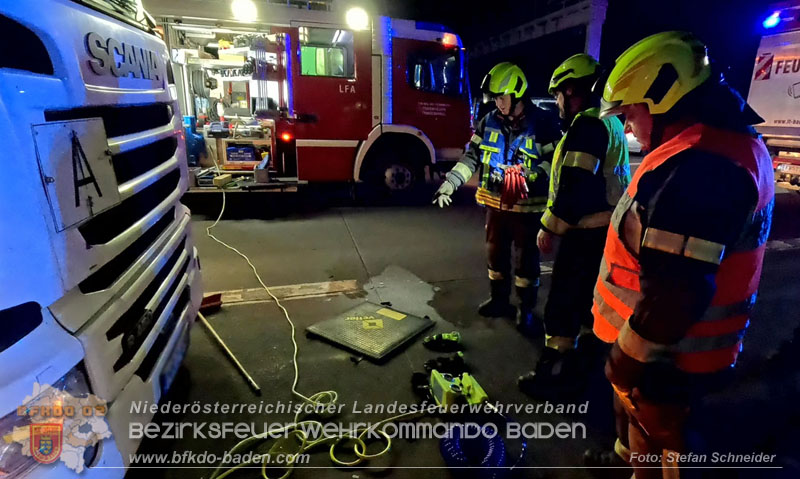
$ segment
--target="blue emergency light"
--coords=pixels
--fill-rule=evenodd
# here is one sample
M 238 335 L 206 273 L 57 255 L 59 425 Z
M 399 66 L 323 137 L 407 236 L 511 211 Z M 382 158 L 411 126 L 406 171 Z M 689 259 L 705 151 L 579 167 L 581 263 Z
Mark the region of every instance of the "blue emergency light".
M 764 20 L 762 24 L 765 29 L 769 29 L 777 26 L 780 22 L 780 11 L 775 11 L 769 16 Z

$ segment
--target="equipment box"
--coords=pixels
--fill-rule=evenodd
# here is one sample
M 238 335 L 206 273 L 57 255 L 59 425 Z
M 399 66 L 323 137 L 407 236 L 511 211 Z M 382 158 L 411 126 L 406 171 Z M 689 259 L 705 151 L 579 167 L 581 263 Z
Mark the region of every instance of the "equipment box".
M 245 145 L 241 146 L 236 145 L 232 146 L 228 146 L 226 152 L 228 162 L 250 162 L 261 161 L 257 156 L 256 149 L 253 145 Z

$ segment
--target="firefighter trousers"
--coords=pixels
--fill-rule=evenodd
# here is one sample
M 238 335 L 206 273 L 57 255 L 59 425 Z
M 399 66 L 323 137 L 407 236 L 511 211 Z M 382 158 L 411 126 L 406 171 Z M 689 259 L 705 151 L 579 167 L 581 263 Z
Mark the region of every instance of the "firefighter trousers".
M 544 325 L 547 336 L 548 346 L 560 349 L 568 349 L 574 345 L 582 324 L 591 328 L 593 322 L 592 307 L 594 287 L 598 277 L 608 227 L 601 228 L 571 229 L 562 237 L 554 262 L 551 286 L 544 312 Z
M 713 467 L 715 463 L 709 461 L 713 452 L 724 450 L 717 445 L 724 441 L 725 430 L 719 427 L 720 422 L 733 419 L 725 417 L 725 412 L 718 413 L 716 405 L 707 403 L 708 396 L 728 386 L 734 380 L 734 371 L 727 370 L 716 373 L 685 376 L 685 380 L 671 382 L 659 376 L 652 378 L 651 382 L 670 382 L 670 389 L 675 388 L 679 397 L 660 397 L 653 399 L 646 397 L 638 388 L 634 389 L 632 397 L 633 411 L 627 408 L 615 396 L 614 409 L 617 433 L 621 443 L 629 448 L 631 455 L 630 463 L 634 470 L 636 479 L 699 479 L 709 477 L 705 468 Z
M 486 219 L 486 242 L 489 276 L 491 280 L 511 280 L 512 258 L 514 263 L 515 285 L 519 287 L 537 286 L 540 273 L 540 255 L 536 240 L 539 229 L 541 213 L 523 213 L 498 210 L 487 206 Z

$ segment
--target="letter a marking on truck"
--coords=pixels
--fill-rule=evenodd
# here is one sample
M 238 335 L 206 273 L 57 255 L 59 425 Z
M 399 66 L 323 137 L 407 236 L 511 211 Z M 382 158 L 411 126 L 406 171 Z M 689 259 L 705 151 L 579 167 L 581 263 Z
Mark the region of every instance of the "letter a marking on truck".
M 71 133 L 72 151 L 72 162 L 75 197 L 75 206 L 80 207 L 80 187 L 93 184 L 99 197 L 103 196 L 98 183 L 96 179 L 75 131 L 73 129 Z M 87 200 L 91 209 L 92 204 L 90 196 Z M 86 174 L 88 171 L 88 177 Z

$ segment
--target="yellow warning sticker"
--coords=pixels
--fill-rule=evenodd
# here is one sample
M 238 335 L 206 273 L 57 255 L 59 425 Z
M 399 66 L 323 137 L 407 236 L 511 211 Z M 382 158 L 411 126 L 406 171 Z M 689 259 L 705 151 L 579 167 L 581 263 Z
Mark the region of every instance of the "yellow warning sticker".
M 383 308 L 379 310 L 378 309 L 377 313 L 395 320 L 402 320 L 407 317 L 406 315 L 396 311 L 387 308 Z
M 362 322 L 363 329 L 382 329 L 384 328 L 383 321 L 382 319 L 376 319 L 372 320 L 366 320 Z

